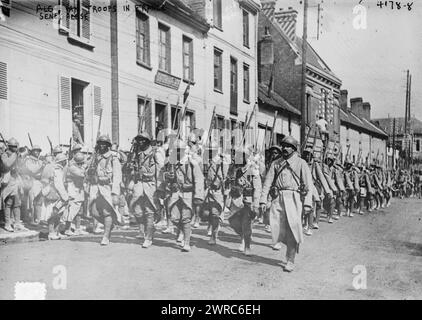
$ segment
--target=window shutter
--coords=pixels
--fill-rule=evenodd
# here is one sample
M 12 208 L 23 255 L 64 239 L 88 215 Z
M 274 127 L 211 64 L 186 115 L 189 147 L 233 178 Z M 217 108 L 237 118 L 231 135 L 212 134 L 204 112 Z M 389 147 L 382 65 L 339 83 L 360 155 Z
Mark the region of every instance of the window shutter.
M 82 37 L 90 41 L 90 0 L 82 0 L 82 5 L 81 12 L 82 18 L 81 16 L 82 22 Z
M 194 62 L 193 45 L 193 40 L 191 40 L 189 44 L 189 59 L 190 76 L 190 80 L 193 81 L 194 79 Z
M 150 33 L 149 18 L 147 18 L 143 23 L 145 31 L 145 45 L 144 43 L 145 49 L 145 59 L 147 64 L 150 65 Z
M 7 64 L 3 62 L 0 62 L 0 99 L 7 100 L 8 95 L 7 78 Z
M 68 144 L 69 140 L 72 136 L 72 120 L 71 97 L 71 78 L 63 76 L 59 76 L 59 140 L 61 144 Z
M 101 87 L 97 86 L 94 86 L 94 115 L 96 116 L 100 116 L 101 114 L 102 105 L 101 96 Z
M 167 72 L 170 73 L 171 73 L 171 32 L 169 28 L 166 33 L 166 54 Z
M 152 137 L 153 137 L 152 132 L 152 114 L 151 101 L 147 100 L 145 102 L 145 118 L 144 123 L 145 123 L 144 127 L 146 132 Z
M 59 0 L 59 6 L 61 6 L 64 11 L 60 13 L 59 27 L 59 31 L 61 31 L 67 33 L 69 32 L 70 22 L 69 18 L 71 18 L 66 14 L 68 13 L 68 9 L 70 6 L 70 0 Z

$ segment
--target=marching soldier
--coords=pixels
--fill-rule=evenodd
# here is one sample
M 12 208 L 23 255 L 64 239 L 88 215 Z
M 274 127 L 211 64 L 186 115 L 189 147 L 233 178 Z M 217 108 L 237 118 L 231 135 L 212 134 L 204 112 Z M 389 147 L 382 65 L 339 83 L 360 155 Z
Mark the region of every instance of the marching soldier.
M 226 205 L 230 212 L 228 219 L 230 225 L 241 238 L 241 242 L 239 250 L 247 256 L 251 255 L 252 222 L 256 216 L 259 209 L 259 201 L 262 188 L 260 173 L 259 168 L 252 159 L 248 159 L 249 155 L 248 151 L 244 149 L 237 149 L 235 152 L 234 164 L 228 174 L 232 182 L 230 191 L 226 201 Z
M 351 162 L 349 157 L 346 157 L 344 164 L 344 171 L 343 175 L 344 175 L 345 188 L 346 192 L 345 200 L 346 216 L 353 217 L 353 210 L 355 206 L 355 201 L 358 190 L 358 185 L 355 184 L 358 182 L 357 172 L 353 169 L 353 163 Z
M 0 198 L 0 205 L 4 208 L 5 222 L 4 229 L 9 232 L 19 231 L 24 229 L 21 223 L 20 218 L 21 211 L 20 211 L 23 188 L 22 180 L 18 172 L 18 155 L 17 151 L 19 146 L 18 142 L 15 138 L 11 138 L 7 143 L 7 150 L 1 155 L 2 171 L 2 176 Z
M 206 177 L 206 193 L 202 209 L 200 212 L 202 220 L 207 221 L 211 232 L 210 236 L 209 245 L 215 245 L 217 240 L 217 235 L 220 223 L 221 215 L 223 211 L 224 201 L 224 189 L 225 177 L 227 176 L 228 166 L 224 160 L 224 155 L 218 153 L 218 146 L 214 144 L 208 147 L 210 162 Z
M 298 251 L 299 244 L 303 242 L 302 215 L 302 210 L 305 210 L 305 215 L 311 214 L 312 208 L 312 197 L 309 196 L 311 191 L 312 181 L 312 176 L 309 168 L 306 162 L 298 156 L 297 150 L 298 146 L 298 142 L 292 137 L 288 136 L 283 139 L 282 144 L 282 152 L 283 158 L 277 160 L 272 163 L 264 183 L 260 200 L 261 211 L 265 211 L 268 196 L 271 191 L 272 201 L 270 211 L 271 227 L 274 244 L 280 241 L 287 246 L 286 257 L 286 261 L 281 263 L 285 271 L 289 272 L 293 271 L 296 252 Z
M 43 200 L 41 177 L 42 172 L 44 167 L 44 163 L 39 157 L 42 150 L 39 146 L 33 146 L 29 156 L 26 157 L 24 161 L 25 175 L 27 180 L 29 180 L 29 188 L 28 197 L 29 207 L 31 219 L 32 224 L 36 225 L 40 223 Z
M 151 247 L 154 233 L 154 228 L 155 214 L 160 211 L 162 207 L 159 201 L 157 194 L 158 175 L 164 164 L 164 159 L 151 145 L 151 138 L 147 132 L 143 132 L 136 137 L 134 143 L 136 144 L 135 151 L 136 155 L 135 159 L 136 163 L 135 180 L 135 184 L 133 190 L 133 196 L 130 205 L 139 224 L 144 226 L 145 234 L 145 239 L 142 247 L 145 248 Z
M 332 168 L 335 159 L 333 155 L 329 154 L 322 165 L 322 170 L 326 181 L 329 188 L 331 192 L 327 193 L 324 199 L 324 208 L 327 213 L 328 223 L 332 224 L 334 222 L 333 219 L 338 220 L 338 216 L 334 216 L 334 211 L 336 204 L 336 199 L 338 192 L 338 190 L 332 178 L 333 175 Z
M 204 197 L 204 179 L 202 171 L 198 162 L 190 156 L 185 154 L 186 144 L 181 140 L 176 140 L 174 146 L 170 146 L 169 160 L 164 169 L 163 180 L 159 187 L 160 198 L 164 199 L 167 192 L 169 195 L 167 203 L 170 216 L 172 223 L 178 228 L 179 234 L 183 234 L 184 242 L 182 245 L 182 251 L 187 252 L 191 250 L 190 244 L 191 230 L 191 223 L 193 215 L 193 208 L 202 204 Z
M 122 177 L 121 165 L 119 160 L 115 154 L 110 150 L 112 144 L 108 136 L 102 135 L 97 138 L 96 153 L 92 157 L 90 165 L 87 173 L 88 177 L 90 201 L 89 204 L 93 217 L 104 225 L 104 232 L 101 245 L 105 246 L 110 243 L 111 232 L 115 224 L 122 224 L 121 215 L 117 208 L 120 202 L 120 188 Z
M 86 171 L 85 162 L 85 156 L 80 152 L 76 152 L 65 171 L 65 179 L 67 183 L 67 187 L 69 198 L 69 206 L 63 215 L 61 220 L 65 222 L 65 235 L 71 236 L 76 235 L 82 235 L 87 234 L 85 231 L 81 230 L 81 222 L 82 206 L 85 199 L 84 187 L 85 169 Z M 75 220 L 75 233 L 71 229 L 71 223 Z
M 312 179 L 311 189 L 310 193 L 312 197 L 312 206 L 315 211 L 310 214 L 304 216 L 305 222 L 305 229 L 304 234 L 309 236 L 312 235 L 312 230 L 315 226 L 314 221 L 314 217 L 313 213 L 315 212 L 316 223 L 318 223 L 319 219 L 321 204 L 321 200 L 320 193 L 316 187 L 315 182 L 314 184 L 314 179 Z M 302 157 L 305 160 L 309 167 L 313 178 L 314 164 L 313 163 L 313 149 L 311 146 L 307 146 L 303 152 Z
M 333 174 L 333 178 L 335 182 L 336 187 L 338 191 L 336 197 L 336 204 L 337 216 L 339 217 L 343 216 L 343 211 L 342 213 L 343 207 L 344 199 L 346 191 L 344 184 L 343 175 L 343 171 L 344 169 L 342 165 L 335 160 L 334 159 L 334 163 L 332 167 Z
M 190 156 L 194 158 L 199 164 L 200 168 L 203 169 L 203 165 L 202 150 L 201 146 L 199 142 L 200 137 L 194 132 L 191 132 L 188 137 L 188 144 L 189 152 Z M 199 213 L 201 209 L 197 206 L 196 205 L 194 209 L 193 228 L 199 228 L 200 224 L 200 218 Z
M 46 208 L 45 213 L 42 217 L 41 220 L 47 221 L 49 230 L 48 239 L 51 240 L 58 240 L 67 238 L 59 233 L 59 227 L 62 215 L 67 208 L 69 197 L 64 184 L 64 169 L 68 159 L 64 154 L 58 154 L 55 160 L 55 162 L 45 166 L 43 171 L 41 180 L 44 182 L 42 191 Z

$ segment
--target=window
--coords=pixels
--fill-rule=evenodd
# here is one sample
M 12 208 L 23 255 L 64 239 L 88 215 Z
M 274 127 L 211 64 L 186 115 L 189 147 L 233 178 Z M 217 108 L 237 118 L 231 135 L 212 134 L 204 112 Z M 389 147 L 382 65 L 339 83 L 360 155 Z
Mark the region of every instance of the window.
M 243 94 L 244 92 L 244 96 L 243 98 L 245 102 L 249 102 L 250 100 L 250 81 L 249 66 L 246 64 L 244 64 L 243 69 L 243 81 L 244 89 Z
M 168 73 L 172 72 L 171 71 L 171 53 L 170 32 L 170 28 L 160 23 L 159 24 L 159 69 Z
M 214 51 L 214 89 L 217 90 L 221 92 L 222 90 L 222 51 L 220 50 L 215 48 Z
M 152 134 L 152 115 L 151 104 L 151 100 L 143 98 L 144 97 L 138 97 L 137 103 L 138 111 L 138 133 L 147 131 L 151 136 Z
M 244 46 L 249 48 L 249 14 L 247 11 L 243 10 L 243 44 Z
M 69 22 L 70 34 L 79 38 L 83 38 L 86 40 L 90 40 L 90 0 L 72 0 L 68 1 L 62 1 L 63 3 L 68 2 L 70 6 L 67 13 L 68 13 L 69 17 L 68 16 Z
M 213 25 L 218 28 L 221 29 L 222 29 L 222 0 L 214 0 L 213 3 Z
M 230 66 L 230 113 L 235 114 L 237 115 L 238 95 L 238 86 L 237 82 L 238 82 L 237 77 L 238 73 L 237 72 L 237 61 L 235 58 L 231 57 Z
M 136 33 L 137 57 L 137 61 L 147 66 L 150 66 L 150 46 L 149 23 L 149 17 L 141 12 L 137 11 L 136 14 Z
M 4 16 L 10 17 L 11 3 L 12 0 L 2 0 L 2 6 L 0 8 L 1 12 L 0 13 L 2 12 Z
M 420 141 L 418 138 L 416 141 L 416 151 L 419 152 L 421 151 L 420 145 Z
M 194 79 L 193 64 L 193 40 L 185 36 L 183 36 L 183 79 L 186 80 L 193 81 Z

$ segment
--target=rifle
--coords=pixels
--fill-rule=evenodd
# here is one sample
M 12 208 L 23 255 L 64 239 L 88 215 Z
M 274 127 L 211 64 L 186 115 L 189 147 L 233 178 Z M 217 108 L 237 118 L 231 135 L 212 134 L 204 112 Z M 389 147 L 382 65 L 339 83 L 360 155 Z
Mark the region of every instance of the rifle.
M 52 156 L 53 152 L 53 146 L 51 141 L 48 135 L 47 137 L 50 147 L 50 153 Z
M 68 158 L 69 161 L 71 159 L 72 147 L 72 138 L 70 138 L 69 143 Z
M 0 142 L 3 142 L 6 146 L 7 148 L 8 146 L 8 145 L 7 141 L 6 141 L 0 131 L 0 135 L 1 141 Z
M 307 124 L 306 126 L 308 129 L 308 131 L 306 135 L 305 139 L 302 143 L 300 151 L 300 154 L 302 154 L 309 138 L 310 133 L 312 129 L 312 127 Z
M 268 141 L 267 137 L 268 125 L 268 121 L 267 121 L 265 126 L 264 141 L 264 149 L 265 151 L 268 147 L 267 141 Z
M 174 130 L 176 121 L 179 111 L 180 96 L 178 96 L 175 112 L 175 114 L 172 125 L 171 129 Z
M 273 124 L 271 130 L 270 140 L 269 143 L 269 147 L 271 147 L 273 143 L 274 137 L 274 131 L 275 127 L 278 114 L 278 111 L 275 111 L 273 120 Z
M 204 147 L 208 145 L 209 141 L 211 138 L 211 132 L 213 128 L 215 117 L 216 110 L 216 106 L 215 105 L 213 111 L 210 125 L 209 130 L 207 134 L 207 140 L 206 138 Z
M 101 133 L 101 125 L 103 110 L 103 108 L 100 109 L 100 114 L 99 119 L 97 133 L 97 139 L 98 139 Z
M 243 135 L 240 145 L 241 146 L 243 146 L 243 144 L 245 140 L 245 136 L 246 130 L 250 125 L 252 119 L 256 109 L 257 103 L 255 103 L 251 114 L 247 122 L 247 124 L 245 124 Z
M 27 133 L 31 147 L 32 150 L 33 146 L 33 145 L 31 137 L 29 133 Z

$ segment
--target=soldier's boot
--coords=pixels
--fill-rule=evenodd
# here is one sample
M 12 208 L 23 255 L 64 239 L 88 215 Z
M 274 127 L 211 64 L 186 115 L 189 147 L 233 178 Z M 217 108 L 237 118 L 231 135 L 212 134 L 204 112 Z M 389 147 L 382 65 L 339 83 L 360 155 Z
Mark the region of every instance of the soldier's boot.
M 208 226 L 207 231 L 207 235 L 210 236 L 212 235 L 212 231 L 213 232 L 211 223 L 209 223 Z
M 176 230 L 177 237 L 177 241 L 176 239 L 177 244 L 180 244 L 178 245 L 183 246 L 184 236 L 183 232 L 182 231 L 178 226 L 177 228 L 177 232 Z
M 40 223 L 42 210 L 42 206 L 40 205 L 35 205 L 34 208 L 34 218 L 33 216 L 34 221 L 33 221 L 35 225 L 38 225 Z
M 191 231 L 191 227 L 190 223 L 184 223 L 183 226 L 184 241 L 184 245 L 182 249 L 183 252 L 187 252 L 191 251 L 190 243 Z
M 249 237 L 245 237 L 244 244 L 245 242 L 245 248 L 244 253 L 246 256 L 250 256 L 252 255 L 251 248 L 251 238 Z
M 101 243 L 102 246 L 107 246 L 110 242 L 111 231 L 113 226 L 113 221 L 111 216 L 108 216 L 104 218 L 104 232 L 103 237 Z
M 14 207 L 12 213 L 13 211 L 14 221 L 14 230 L 17 231 L 26 231 L 29 230 L 25 228 L 22 223 L 20 218 L 21 216 L 21 212 L 20 207 Z
M 146 229 L 146 233 L 145 240 L 142 246 L 143 248 L 147 248 L 151 246 L 155 229 L 153 221 L 153 217 L 149 216 L 147 222 Z
M 9 207 L 6 207 L 4 210 L 5 220 L 5 224 L 4 229 L 9 232 L 14 232 L 14 229 L 12 228 L 11 221 L 11 210 L 13 210 Z
M 245 242 L 243 237 L 242 236 L 240 247 L 239 245 L 238 251 L 243 252 L 245 251 Z

